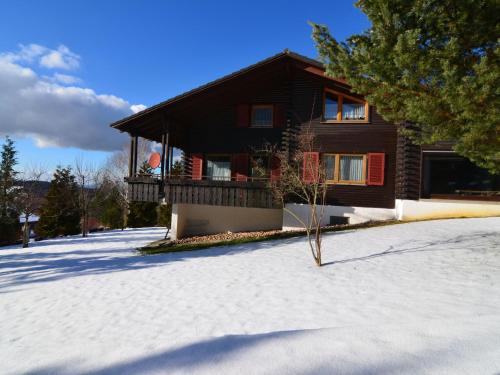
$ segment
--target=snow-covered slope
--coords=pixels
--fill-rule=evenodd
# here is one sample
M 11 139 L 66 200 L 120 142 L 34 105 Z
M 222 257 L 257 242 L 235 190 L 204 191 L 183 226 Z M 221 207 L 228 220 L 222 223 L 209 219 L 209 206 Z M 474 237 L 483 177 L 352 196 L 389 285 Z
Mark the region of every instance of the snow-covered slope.
M 155 228 L 94 234 L 86 239 L 75 237 L 37 243 L 27 250 L 0 247 L 0 373 L 65 374 L 395 374 L 405 373 L 492 374 L 500 372 L 500 217 L 423 222 L 328 234 L 324 241 L 324 268 L 315 267 L 303 238 L 144 257 L 135 255 L 130 249 L 162 237 L 163 231 Z

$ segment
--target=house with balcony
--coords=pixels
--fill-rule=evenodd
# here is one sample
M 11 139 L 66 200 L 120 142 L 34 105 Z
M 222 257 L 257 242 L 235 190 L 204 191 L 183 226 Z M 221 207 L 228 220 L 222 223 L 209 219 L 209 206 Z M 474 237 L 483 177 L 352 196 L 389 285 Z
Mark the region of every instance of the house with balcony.
M 316 60 L 286 50 L 267 59 L 160 103 L 112 124 L 115 129 L 129 134 L 131 139 L 128 184 L 130 201 L 153 201 L 173 204 L 172 237 L 177 238 L 191 235 L 221 232 L 296 228 L 299 224 L 276 203 L 267 185 L 267 180 L 280 178 L 279 167 L 272 156 L 262 152 L 270 144 L 285 152 L 291 152 L 298 147 L 297 136 L 306 129 L 314 134 L 314 149 L 310 157 L 325 166 L 328 189 L 324 225 L 336 223 L 357 223 L 372 220 L 411 219 L 431 217 L 500 215 L 500 179 L 479 168 L 453 152 L 450 144 L 445 143 L 429 146 L 417 146 L 398 133 L 396 125 L 387 122 L 359 95 L 352 93 L 346 81 L 326 76 L 324 66 Z M 138 172 L 137 147 L 139 137 L 161 144 L 161 160 L 157 175 L 142 176 Z M 181 150 L 183 169 L 181 175 L 172 175 L 173 149 Z M 308 205 L 289 202 L 286 207 L 299 215 L 307 215 Z

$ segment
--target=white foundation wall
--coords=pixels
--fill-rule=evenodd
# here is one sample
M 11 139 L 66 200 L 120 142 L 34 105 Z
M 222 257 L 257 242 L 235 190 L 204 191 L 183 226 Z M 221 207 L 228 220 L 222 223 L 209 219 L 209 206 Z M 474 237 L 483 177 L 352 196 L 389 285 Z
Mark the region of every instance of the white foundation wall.
M 324 213 L 321 225 L 325 226 L 330 224 L 330 216 L 334 216 L 349 217 L 349 224 L 357 224 L 372 221 L 379 221 L 392 220 L 396 219 L 396 210 L 394 209 L 375 208 L 363 207 L 356 207 L 334 206 L 328 205 L 324 207 Z M 303 225 L 291 214 L 287 210 L 291 211 L 303 221 L 307 223 L 310 217 L 310 205 L 306 204 L 286 204 L 286 210 L 283 210 L 283 230 L 291 230 L 303 228 Z
M 283 217 L 282 209 L 272 209 L 220 206 L 189 204 L 173 204 L 172 209 L 171 234 L 171 239 L 176 239 L 190 236 L 220 233 L 229 231 L 233 232 L 266 230 L 281 229 Z
M 477 217 L 500 216 L 500 202 L 467 201 L 455 200 L 443 200 L 431 199 L 427 200 L 423 199 L 417 201 L 411 200 L 404 200 L 396 199 L 396 214 L 398 220 L 438 219 L 439 218 L 466 217 Z

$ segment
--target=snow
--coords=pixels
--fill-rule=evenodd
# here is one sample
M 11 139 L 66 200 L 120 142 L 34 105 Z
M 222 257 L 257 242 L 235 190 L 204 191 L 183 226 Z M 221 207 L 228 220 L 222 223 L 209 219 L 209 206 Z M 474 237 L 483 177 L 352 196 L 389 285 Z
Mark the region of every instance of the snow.
M 28 219 L 28 222 L 31 223 L 35 223 L 39 221 L 39 216 L 35 215 L 30 215 Z M 19 222 L 22 224 L 26 223 L 25 222 L 25 218 L 24 214 L 20 216 L 19 217 Z
M 230 246 L 198 251 L 139 257 L 132 249 L 164 236 L 164 230 L 156 228 L 136 229 L 92 234 L 89 238 L 70 237 L 35 243 L 28 250 L 15 247 L 0 248 L 0 374 L 271 374 L 491 374 L 500 372 L 500 217 L 420 222 L 329 234 L 324 236 L 324 267 L 316 268 L 303 238 Z

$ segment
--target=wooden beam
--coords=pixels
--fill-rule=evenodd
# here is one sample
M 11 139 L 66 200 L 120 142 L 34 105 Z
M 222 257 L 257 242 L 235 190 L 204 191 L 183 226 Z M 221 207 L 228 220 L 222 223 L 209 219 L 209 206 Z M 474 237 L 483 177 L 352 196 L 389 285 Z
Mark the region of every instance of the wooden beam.
M 137 176 L 137 166 L 138 148 L 138 136 L 133 136 L 133 143 L 132 141 L 133 147 L 132 153 L 133 163 L 132 168 L 134 177 L 136 174 Z
M 168 174 L 168 151 L 170 144 L 171 140 L 170 133 L 170 119 L 166 118 L 165 114 L 162 114 L 161 120 L 163 129 L 162 140 L 161 164 L 162 168 L 161 177 L 163 181 Z
M 171 146 L 169 152 L 169 177 L 170 177 L 172 172 L 173 166 L 173 146 Z
M 132 177 L 134 173 L 133 165 L 134 163 L 133 157 L 134 151 L 134 138 L 132 135 L 130 138 L 130 143 L 129 162 L 129 177 Z
M 165 159 L 166 141 L 167 133 L 163 133 L 162 136 L 162 142 L 161 161 L 161 180 L 164 181 L 165 175 Z

